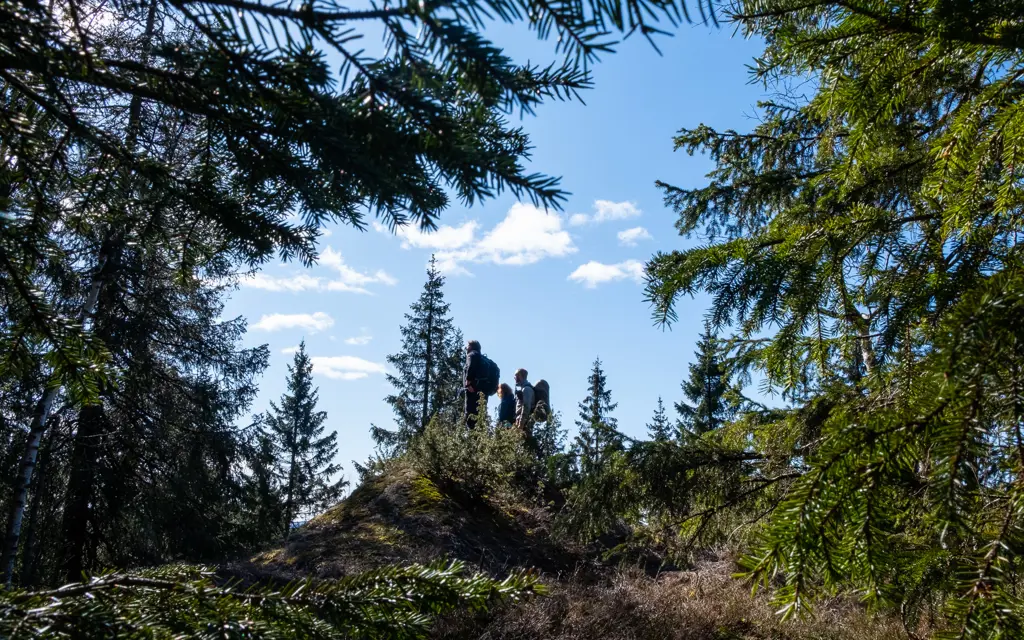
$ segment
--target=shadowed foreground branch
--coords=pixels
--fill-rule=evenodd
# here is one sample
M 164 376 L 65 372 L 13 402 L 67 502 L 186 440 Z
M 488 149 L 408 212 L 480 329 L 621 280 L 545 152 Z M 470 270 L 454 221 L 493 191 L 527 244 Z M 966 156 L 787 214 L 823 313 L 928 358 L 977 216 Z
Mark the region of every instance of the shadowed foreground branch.
M 168 638 L 214 636 L 221 638 L 425 638 L 435 617 L 456 610 L 483 611 L 499 601 L 517 600 L 544 591 L 533 574 L 519 572 L 499 582 L 479 574 L 467 575 L 463 563 L 385 568 L 338 580 L 322 581 L 304 580 L 282 585 L 258 585 L 245 588 L 231 584 L 219 584 L 209 568 L 181 565 L 129 573 L 112 573 L 50 591 L 31 592 L 15 591 L 0 593 L 0 636 L 32 638 Z

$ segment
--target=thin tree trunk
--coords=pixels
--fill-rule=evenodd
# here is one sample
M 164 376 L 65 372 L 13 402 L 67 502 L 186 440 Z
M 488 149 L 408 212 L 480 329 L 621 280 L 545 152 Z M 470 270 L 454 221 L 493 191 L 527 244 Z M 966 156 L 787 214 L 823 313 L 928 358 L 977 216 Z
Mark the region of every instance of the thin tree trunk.
M 36 464 L 39 448 L 53 404 L 57 397 L 60 388 L 50 386 L 37 405 L 35 415 L 30 426 L 28 440 L 20 462 L 5 542 L 2 561 L 5 574 L 5 583 L 9 588 L 12 584 L 23 518 L 30 486 Z
M 62 390 L 61 385 L 51 382 L 37 406 L 37 410 L 29 429 L 29 437 L 19 467 L 5 541 L 2 563 L 5 572 L 4 581 L 9 588 L 12 584 L 27 498 L 36 464 L 40 444 L 55 402 Z M 101 257 L 87 297 L 78 315 L 78 322 L 83 327 L 93 317 L 108 265 L 108 258 L 101 249 Z
M 32 493 L 31 504 L 29 508 L 28 523 L 26 531 L 21 565 L 22 573 L 20 582 L 25 586 L 29 586 L 35 583 L 35 576 L 38 570 L 37 553 L 37 537 L 39 513 L 43 494 L 43 487 L 52 454 L 54 436 L 52 428 L 45 443 L 41 445 L 41 450 L 38 465 L 38 469 L 35 474 L 36 486 Z

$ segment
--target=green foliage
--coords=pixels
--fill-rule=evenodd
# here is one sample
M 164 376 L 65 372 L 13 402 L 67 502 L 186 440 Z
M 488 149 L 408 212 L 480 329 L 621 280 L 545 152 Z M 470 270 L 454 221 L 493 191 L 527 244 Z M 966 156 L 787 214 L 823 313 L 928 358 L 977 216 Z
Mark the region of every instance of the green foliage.
M 729 374 L 725 367 L 719 360 L 719 344 L 707 325 L 695 353 L 695 361 L 689 365 L 689 376 L 682 384 L 682 390 L 687 401 L 675 403 L 675 407 L 680 416 L 679 434 L 681 438 L 694 438 L 722 427 L 735 413 L 735 407 L 730 405 L 728 396 L 730 392 Z
M 280 406 L 272 402 L 270 409 L 262 420 L 263 426 L 273 445 L 283 511 L 282 531 L 286 536 L 295 520 L 324 510 L 338 501 L 347 482 L 343 477 L 333 478 L 342 469 L 335 461 L 338 452 L 337 431 L 324 435 L 327 413 L 316 409 L 318 389 L 312 387 L 312 363 L 302 340 L 288 371 L 287 393 L 280 399 Z
M 409 446 L 407 458 L 417 469 L 443 488 L 454 489 L 475 498 L 488 497 L 507 502 L 521 502 L 530 488 L 524 481 L 535 473 L 536 459 L 525 443 L 523 435 L 518 429 L 494 426 L 488 418 L 485 404 L 481 401 L 476 428 L 468 428 L 459 415 L 453 419 L 434 418 L 421 435 L 413 439 Z
M 672 426 L 666 414 L 664 404 L 661 397 L 659 397 L 656 409 L 651 422 L 647 424 L 649 438 L 654 441 L 661 442 L 671 439 L 673 435 L 672 430 Z
M 579 432 L 575 440 L 574 453 L 577 458 L 577 469 L 583 476 L 600 467 L 614 451 L 622 450 L 624 437 L 617 429 L 617 420 L 611 415 L 618 404 L 611 401 L 611 391 L 607 387 L 607 380 L 600 359 L 596 359 L 588 379 L 588 396 L 579 403 L 579 416 L 576 422 Z
M 952 597 L 945 604 L 950 618 L 972 633 L 1019 634 L 1023 610 L 1016 595 L 1019 579 L 1013 559 L 1022 548 L 1020 473 L 1024 470 L 1016 388 L 1022 381 L 1019 363 L 1024 336 L 1020 313 L 1024 308 L 1024 279 L 1018 273 L 995 276 L 984 288 L 961 301 L 938 329 L 933 351 L 919 363 L 921 372 L 888 407 L 874 393 L 831 412 L 822 443 L 809 462 L 809 467 L 777 510 L 763 544 L 747 562 L 753 576 L 768 575 L 785 567 L 788 585 L 778 594 L 793 610 L 803 606 L 816 590 L 853 583 L 874 600 L 913 604 L 929 591 L 941 591 Z
M 780 498 L 783 489 L 796 475 L 789 472 L 776 470 L 772 477 L 764 474 L 773 467 L 762 454 L 738 447 L 722 430 L 683 442 L 669 439 L 632 442 L 628 448 L 610 452 L 604 463 L 578 475 L 570 490 L 566 507 L 559 515 L 559 530 L 564 535 L 587 543 L 610 534 L 634 544 L 653 542 L 678 560 L 685 561 L 693 551 L 728 541 L 735 545 L 748 541 L 752 532 L 758 530 L 762 518 Z
M 395 431 L 374 427 L 371 433 L 379 449 L 387 456 L 393 456 L 405 450 L 414 435 L 422 433 L 431 420 L 447 411 L 443 418 L 448 422 L 459 413 L 457 395 L 462 386 L 463 364 L 465 355 L 463 337 L 450 315 L 450 304 L 444 300 L 444 277 L 437 268 L 436 260 L 432 255 L 423 292 L 405 315 L 406 324 L 401 327 L 402 345 L 400 352 L 388 356 L 387 361 L 395 368 L 396 374 L 387 373 L 387 380 L 396 390 L 385 399 L 395 412 L 397 427 Z
M 286 517 L 280 479 L 278 453 L 273 439 L 262 427 L 260 423 L 264 416 L 260 415 L 257 419 L 251 441 L 245 443 L 242 456 L 249 470 L 242 483 L 241 511 L 244 531 L 248 534 L 245 538 L 245 545 L 252 547 L 280 537 L 281 523 L 292 521 Z
M 1006 638 L 1019 636 L 1024 613 L 1017 595 L 1021 578 L 1014 561 L 1021 541 L 1019 433 L 1018 366 L 1021 221 L 1020 177 L 1024 122 L 1019 116 L 1021 7 L 1014 3 L 742 0 L 729 6 L 730 19 L 767 45 L 753 72 L 776 96 L 760 106 L 762 118 L 752 132 L 717 131 L 706 126 L 680 131 L 676 148 L 708 154 L 715 165 L 706 186 L 688 190 L 661 183 L 682 235 L 700 234 L 709 244 L 656 256 L 648 266 L 648 295 L 659 321 L 672 321 L 680 295 L 710 293 L 712 330 L 732 329 L 724 345 L 741 382 L 756 370 L 790 405 L 778 410 L 757 409 L 726 428 L 732 445 L 760 457 L 748 480 L 767 483 L 781 474 L 800 478 L 768 505 L 772 525 L 746 564 L 753 579 L 786 579 L 778 598 L 785 614 L 802 612 L 814 596 L 852 587 L 874 604 L 898 606 L 913 627 L 923 602 L 941 602 L 953 638 Z
M 203 268 L 204 281 L 178 273 L 166 245 L 126 246 L 118 253 L 118 268 L 108 273 L 108 287 L 99 291 L 89 330 L 108 347 L 118 383 L 104 385 L 95 401 L 83 406 L 66 393 L 59 394 L 47 435 L 56 445 L 46 466 L 37 467 L 39 486 L 28 495 L 55 527 L 38 520 L 33 544 L 24 543 L 23 554 L 34 545 L 42 565 L 22 564 L 23 571 L 49 581 L 62 574 L 73 580 L 84 570 L 170 561 L 182 557 L 209 560 L 234 549 L 243 535 L 237 504 L 241 478 L 239 460 L 245 435 L 234 423 L 247 411 L 256 392 L 256 381 L 269 359 L 266 347 L 243 349 L 239 343 L 246 328 L 243 319 L 222 318 L 224 285 L 230 266 L 213 259 Z M 31 420 L 32 412 L 20 413 L 9 426 L 15 433 Z M 193 221 L 178 219 L 170 229 L 185 229 Z M 38 403 L 39 388 L 30 390 Z
M 478 574 L 469 576 L 461 563 L 382 569 L 334 581 L 303 580 L 281 586 L 257 585 L 245 588 L 218 580 L 212 571 L 203 567 L 175 566 L 143 571 L 101 575 L 81 584 L 70 584 L 53 591 L 5 591 L 0 594 L 0 636 L 26 638 L 81 638 L 156 639 L 207 636 L 213 632 L 219 638 L 379 638 L 384 639 L 427 638 L 434 618 L 457 609 L 481 612 L 500 602 L 516 601 L 545 591 L 532 574 L 518 572 L 499 582 Z

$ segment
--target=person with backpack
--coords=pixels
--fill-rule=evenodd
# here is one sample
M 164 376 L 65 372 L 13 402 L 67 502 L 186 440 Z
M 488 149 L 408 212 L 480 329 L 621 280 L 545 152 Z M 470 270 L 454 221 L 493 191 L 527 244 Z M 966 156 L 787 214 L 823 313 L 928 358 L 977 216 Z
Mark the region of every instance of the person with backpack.
M 527 445 L 539 456 L 541 455 L 540 446 L 535 437 L 533 431 L 534 423 L 545 422 L 551 417 L 549 386 L 545 380 L 539 380 L 535 386 L 528 381 L 528 372 L 521 368 L 514 373 L 517 387 L 516 396 L 516 426 L 523 434 Z
M 514 376 L 516 384 L 516 397 L 515 426 L 527 435 L 532 434 L 532 421 L 531 417 L 534 404 L 534 389 L 532 384 L 528 380 L 528 374 L 527 370 L 520 368 L 515 372 Z
M 479 404 L 482 397 L 486 409 L 487 398 L 497 392 L 500 379 L 500 371 L 495 363 L 482 354 L 480 342 L 475 340 L 470 340 L 467 344 L 467 357 L 464 372 L 465 406 L 465 421 L 467 426 L 472 427 L 476 426 L 478 412 L 480 408 Z

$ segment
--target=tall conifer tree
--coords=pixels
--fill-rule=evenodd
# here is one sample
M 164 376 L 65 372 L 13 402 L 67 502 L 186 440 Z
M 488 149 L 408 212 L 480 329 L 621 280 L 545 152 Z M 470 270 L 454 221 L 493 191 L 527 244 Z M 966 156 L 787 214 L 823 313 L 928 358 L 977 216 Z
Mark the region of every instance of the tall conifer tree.
M 347 483 L 344 478 L 332 479 L 341 469 L 334 461 L 338 450 L 336 431 L 324 436 L 327 413 L 316 410 L 319 390 L 312 386 L 312 364 L 302 341 L 289 368 L 288 390 L 282 397 L 279 405 L 273 403 L 265 419 L 267 430 L 275 444 L 282 481 L 283 517 L 284 530 L 287 535 L 293 522 L 299 517 L 324 509 L 338 500 Z
M 427 270 L 427 278 L 421 294 L 405 316 L 406 324 L 401 327 L 402 343 L 400 351 L 387 357 L 387 361 L 396 369 L 396 374 L 388 374 L 387 378 L 396 390 L 385 399 L 395 412 L 397 430 L 391 431 L 374 427 L 373 438 L 391 452 L 400 452 L 414 435 L 421 432 L 434 416 L 447 411 L 457 411 L 457 394 L 461 387 L 464 356 L 461 332 L 456 328 L 450 314 L 450 305 L 444 299 L 445 279 L 437 267 L 436 259 L 432 257 Z
M 580 471 L 584 473 L 599 468 L 610 452 L 623 449 L 623 436 L 617 429 L 617 420 L 611 415 L 617 406 L 611 399 L 611 390 L 607 388 L 606 376 L 599 358 L 594 361 L 592 371 L 588 379 L 589 392 L 586 398 L 578 404 L 579 412 L 576 424 L 579 430 L 575 446 Z

